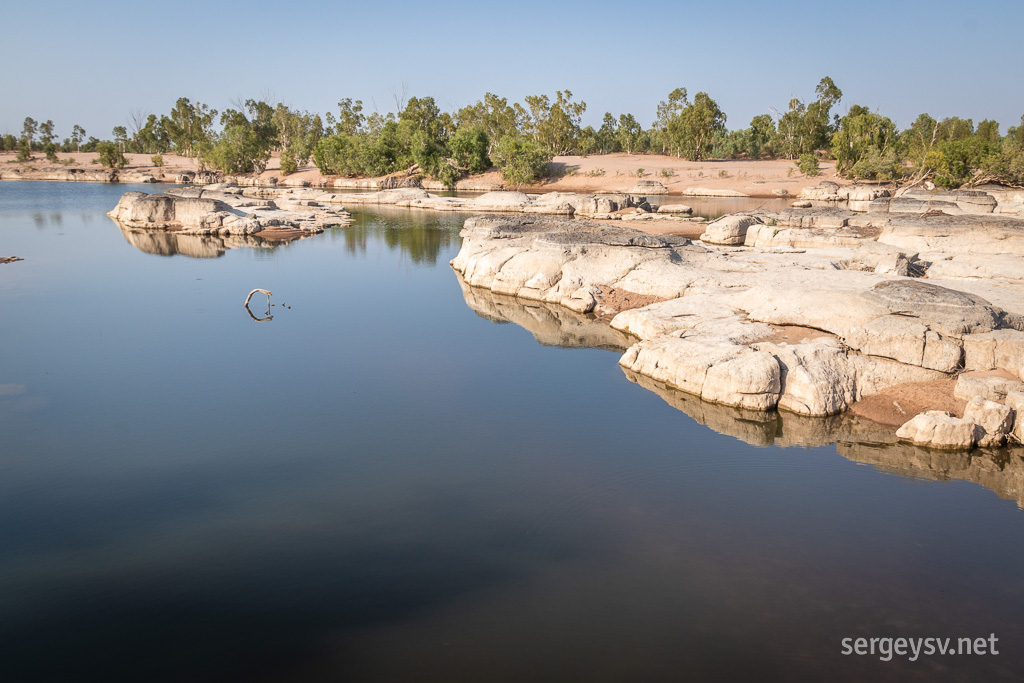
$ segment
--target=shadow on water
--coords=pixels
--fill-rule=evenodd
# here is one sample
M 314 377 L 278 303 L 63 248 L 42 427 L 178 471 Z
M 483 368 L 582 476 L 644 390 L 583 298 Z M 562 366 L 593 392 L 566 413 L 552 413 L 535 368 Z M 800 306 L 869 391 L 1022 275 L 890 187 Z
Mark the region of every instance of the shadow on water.
M 623 369 L 628 380 L 658 395 L 668 404 L 701 425 L 754 446 L 763 447 L 773 446 L 811 448 L 835 444 L 839 454 L 852 461 L 870 465 L 882 471 L 906 477 L 935 481 L 964 480 L 981 485 L 1024 508 L 1024 448 L 979 449 L 970 453 L 937 451 L 897 441 L 894 428 L 848 413 L 821 418 L 804 416 L 784 411 L 760 412 L 708 402 L 645 376 Z M 495 323 L 513 323 L 529 331 L 540 344 L 572 348 L 601 348 L 616 351 L 623 351 L 637 340 L 590 316 L 579 314 L 558 305 L 522 299 L 468 286 L 456 272 L 467 306 L 480 316 Z

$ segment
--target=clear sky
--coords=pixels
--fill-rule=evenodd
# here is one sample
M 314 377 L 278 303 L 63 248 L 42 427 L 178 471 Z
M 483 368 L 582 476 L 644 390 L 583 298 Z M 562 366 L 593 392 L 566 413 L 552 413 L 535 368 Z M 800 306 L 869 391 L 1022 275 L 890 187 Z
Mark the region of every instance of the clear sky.
M 1024 4 L 1021 0 L 978 0 L 974 2 L 899 0 L 832 3 L 817 1 L 621 2 L 593 1 L 449 2 L 227 2 L 82 2 L 78 0 L 0 0 L 0 132 L 19 133 L 24 116 L 53 121 L 61 138 L 78 122 L 92 135 L 107 139 L 113 126 L 126 124 L 130 109 L 166 114 L 181 95 L 222 110 L 233 100 L 269 94 L 295 108 L 325 113 L 342 97 L 352 97 L 384 112 L 394 109 L 392 93 L 407 85 L 409 95 L 433 96 L 443 109 L 453 110 L 482 98 L 487 90 L 519 102 L 527 95 L 568 89 L 589 105 L 583 122 L 599 125 L 605 111 L 633 113 L 646 127 L 654 120 L 657 103 L 676 87 L 709 92 L 727 114 L 729 129 L 746 127 L 752 117 L 773 107 L 783 112 L 793 96 L 810 101 L 820 77 L 830 75 L 844 93 L 840 114 L 856 102 L 889 116 L 904 128 L 920 113 L 998 120 L 1004 132 L 1024 115 L 1024 54 L 1021 50 Z

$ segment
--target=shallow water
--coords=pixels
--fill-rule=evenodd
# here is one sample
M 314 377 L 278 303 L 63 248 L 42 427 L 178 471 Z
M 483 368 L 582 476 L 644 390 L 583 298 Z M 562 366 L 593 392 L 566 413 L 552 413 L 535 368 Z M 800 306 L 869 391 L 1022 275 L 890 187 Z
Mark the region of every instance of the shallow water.
M 211 249 L 208 258 L 147 253 L 131 245 L 104 212 L 131 186 L 12 182 L 0 184 L 0 255 L 25 258 L 0 270 L 0 680 L 613 680 L 869 678 L 934 680 L 1018 678 L 1024 668 L 1024 530 L 1019 455 L 936 456 L 927 452 L 828 446 L 781 448 L 779 443 L 822 443 L 792 436 L 818 426 L 788 419 L 770 425 L 628 381 L 616 364 L 618 339 L 601 337 L 601 348 L 561 348 L 594 339 L 586 323 L 524 302 L 471 298 L 447 264 L 458 251 L 461 216 L 396 210 L 358 213 L 353 226 L 274 248 Z M 917 660 L 841 655 L 842 637 L 986 637 L 997 635 L 999 656 L 922 656 Z M 272 308 L 253 298 L 274 320 L 255 324 L 241 304 L 255 286 L 273 290 Z

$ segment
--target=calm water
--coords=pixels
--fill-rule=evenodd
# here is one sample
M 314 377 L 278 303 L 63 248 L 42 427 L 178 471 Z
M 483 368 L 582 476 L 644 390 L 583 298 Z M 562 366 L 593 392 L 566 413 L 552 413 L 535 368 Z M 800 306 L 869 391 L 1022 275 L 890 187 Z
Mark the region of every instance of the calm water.
M 541 345 L 525 327 L 495 321 L 557 315 L 514 302 L 468 301 L 448 262 L 458 251 L 460 216 L 402 212 L 360 213 L 354 226 L 271 249 L 198 244 L 135 248 L 105 214 L 129 186 L 0 183 L 0 255 L 26 259 L 0 268 L 0 681 L 265 681 L 831 679 L 1010 680 L 1024 673 L 1024 512 L 1017 506 L 1020 455 L 946 456 L 933 471 L 925 453 L 852 455 L 848 444 L 806 448 L 757 447 L 704 427 L 661 396 L 625 379 L 614 351 Z M 999 656 L 858 657 L 841 655 L 842 637 L 985 637 L 997 635 Z M 273 290 L 273 321 L 254 323 L 241 304 L 255 286 Z M 702 420 L 742 432 L 747 422 L 709 413 Z M 262 315 L 266 299 L 256 295 L 252 309 Z

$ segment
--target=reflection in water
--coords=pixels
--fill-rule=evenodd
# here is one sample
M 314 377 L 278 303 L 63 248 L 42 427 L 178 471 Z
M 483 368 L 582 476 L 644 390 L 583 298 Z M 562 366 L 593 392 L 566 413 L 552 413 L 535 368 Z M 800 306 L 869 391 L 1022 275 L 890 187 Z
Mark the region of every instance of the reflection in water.
M 346 251 L 353 254 L 365 254 L 370 238 L 371 230 L 383 236 L 384 242 L 391 251 L 398 250 L 408 255 L 416 265 L 435 265 L 442 250 L 447 251 L 453 245 L 458 245 L 458 234 L 467 216 L 459 214 L 440 214 L 428 211 L 414 211 L 385 206 L 364 210 L 353 211 L 353 223 L 343 230 Z
M 762 412 L 711 403 L 629 370 L 622 369 L 628 380 L 658 395 L 668 404 L 715 432 L 733 437 L 751 445 L 810 448 L 835 444 L 840 455 L 850 460 L 871 465 L 883 471 L 907 477 L 939 481 L 961 479 L 979 484 L 1024 508 L 1024 449 L 977 450 L 971 453 L 936 451 L 897 441 L 893 428 L 849 413 L 821 418 L 804 416 L 784 411 Z M 563 347 L 593 347 L 622 351 L 636 341 L 632 337 L 611 328 L 606 324 L 558 305 L 520 299 L 469 286 L 457 275 L 467 306 L 480 316 L 497 323 L 514 323 L 530 332 L 540 344 Z
M 657 394 L 670 405 L 718 433 L 728 435 L 755 446 L 814 447 L 835 444 L 840 455 L 852 461 L 871 465 L 882 471 L 907 477 L 938 481 L 960 479 L 977 483 L 1024 508 L 1024 449 L 979 449 L 970 453 L 937 451 L 897 441 L 893 428 L 849 413 L 821 418 L 808 417 L 785 411 L 765 413 L 711 403 L 624 368 L 627 379 Z
M 182 255 L 194 258 L 219 258 L 229 249 L 242 248 L 260 249 L 272 252 L 283 243 L 305 238 L 306 235 L 291 236 L 282 240 L 268 240 L 255 235 L 234 235 L 218 236 L 187 234 L 179 232 L 160 230 L 139 230 L 126 227 L 114 221 L 119 228 L 126 241 L 134 247 L 146 253 L 164 256 Z
M 600 348 L 617 351 L 623 351 L 634 343 L 636 339 L 615 329 L 591 316 L 577 313 L 560 305 L 521 299 L 512 296 L 497 294 L 487 289 L 473 287 L 465 283 L 461 275 L 456 273 L 466 303 L 478 316 L 497 323 L 512 322 L 530 332 L 541 345 L 574 348 Z

